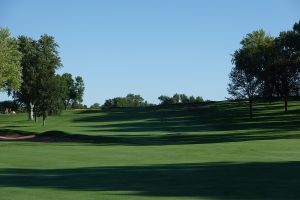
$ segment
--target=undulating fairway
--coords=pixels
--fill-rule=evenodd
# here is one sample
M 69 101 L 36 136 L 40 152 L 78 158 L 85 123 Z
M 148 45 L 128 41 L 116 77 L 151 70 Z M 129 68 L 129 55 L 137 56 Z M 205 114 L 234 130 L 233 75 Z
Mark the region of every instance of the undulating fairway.
M 224 102 L 213 102 L 197 106 L 185 106 L 155 107 L 132 109 L 121 109 L 109 111 L 69 111 L 63 112 L 62 116 L 50 117 L 45 127 L 26 120 L 26 114 L 21 114 L 6 116 L 0 116 L 0 125 L 2 133 L 9 132 L 23 132 L 44 134 L 50 139 L 43 141 L 0 141 L 0 199 L 10 200 L 77 199 L 123 199 L 300 199 L 300 102 L 290 102 L 288 113 L 283 113 L 283 102 L 256 104 L 254 108 L 254 120 L 248 120 L 248 104 Z

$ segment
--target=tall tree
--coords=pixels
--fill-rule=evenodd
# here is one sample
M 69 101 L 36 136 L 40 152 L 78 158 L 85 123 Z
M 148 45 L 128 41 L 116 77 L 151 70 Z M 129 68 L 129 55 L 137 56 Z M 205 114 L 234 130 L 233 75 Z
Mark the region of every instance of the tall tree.
M 299 23 L 295 23 L 293 31 L 289 31 L 281 32 L 279 36 L 275 40 L 273 47 L 273 62 L 269 65 L 268 69 L 269 76 L 273 77 L 273 88 L 275 88 L 275 92 L 279 94 L 282 98 L 284 102 L 284 110 L 287 111 L 288 109 L 288 100 L 291 95 L 296 95 L 299 89 L 300 73 L 300 58 L 299 39 L 300 41 Z
M 274 63 L 273 67 L 275 72 L 278 79 L 279 92 L 284 101 L 284 110 L 287 111 L 288 109 L 288 100 L 289 96 L 297 90 L 297 82 L 298 84 L 300 73 L 299 75 L 300 69 L 299 65 L 300 63 L 300 51 L 297 47 L 299 39 L 299 30 L 297 30 L 298 24 L 295 24 L 294 27 L 295 30 L 283 32 L 281 32 L 279 36 L 275 41 L 275 47 L 277 50 L 277 56 Z
M 37 95 L 38 99 L 35 108 L 35 113 L 39 116 L 43 116 L 43 125 L 45 125 L 45 121 L 48 115 L 55 113 L 62 107 L 56 106 L 62 102 L 63 94 L 61 87 L 57 82 L 62 83 L 66 83 L 62 79 L 55 76 L 55 70 L 62 66 L 60 58 L 57 50 L 58 46 L 53 37 L 46 35 L 42 35 L 38 41 L 38 63 L 37 86 Z
M 259 77 L 261 69 L 263 68 L 265 61 L 265 57 L 264 55 L 265 49 L 271 45 L 273 41 L 273 38 L 269 36 L 262 30 L 258 30 L 251 33 L 246 36 L 241 42 L 242 47 L 234 52 L 232 60 L 234 66 L 229 76 L 231 82 L 229 84 L 228 90 L 229 94 L 238 99 L 247 99 L 249 103 L 249 115 L 251 119 L 253 116 L 253 103 L 255 96 L 259 95 L 259 90 L 262 83 Z
M 20 86 L 22 81 L 21 74 L 21 67 L 20 62 L 21 58 L 21 54 L 18 50 L 18 45 L 16 39 L 12 38 L 8 29 L 0 28 L 0 89 L 5 89 L 9 88 L 17 90 Z
M 19 50 L 22 54 L 21 64 L 22 68 L 22 75 L 23 83 L 22 83 L 19 91 L 15 92 L 14 93 L 14 98 L 18 101 L 24 103 L 26 107 L 28 114 L 28 118 L 29 120 L 33 120 L 33 114 L 34 106 L 36 103 L 38 97 L 37 94 L 37 77 L 39 64 L 38 61 L 38 46 L 36 41 L 31 38 L 24 36 L 19 36 L 18 38 Z
M 67 86 L 63 78 L 59 75 L 56 75 L 44 81 L 43 82 L 44 86 L 42 91 L 39 94 L 40 96 L 37 102 L 36 109 L 36 113 L 38 117 L 42 117 L 43 122 L 43 126 L 45 126 L 47 115 L 55 115 L 60 113 L 64 106 L 63 97 L 66 95 L 67 91 Z

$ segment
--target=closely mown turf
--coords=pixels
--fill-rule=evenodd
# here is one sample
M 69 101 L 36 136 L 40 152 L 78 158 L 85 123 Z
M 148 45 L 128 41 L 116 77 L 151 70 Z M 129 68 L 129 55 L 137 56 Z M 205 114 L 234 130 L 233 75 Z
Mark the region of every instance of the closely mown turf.
M 283 102 L 255 104 L 254 120 L 248 120 L 248 104 L 227 102 L 213 102 L 197 106 L 183 106 L 157 107 L 134 109 L 118 109 L 110 111 L 66 111 L 60 116 L 49 118 L 45 127 L 26 120 L 26 114 L 20 114 L 8 116 L 4 115 L 0 116 L 0 132 L 11 132 L 38 133 L 57 138 L 63 137 L 76 138 L 76 140 L 51 140 L 42 142 L 30 141 L 0 142 L 0 200 L 38 200 L 51 199 L 55 200 L 96 199 L 106 200 L 125 199 L 259 199 L 300 199 L 300 102 L 291 102 L 287 114 L 283 110 Z

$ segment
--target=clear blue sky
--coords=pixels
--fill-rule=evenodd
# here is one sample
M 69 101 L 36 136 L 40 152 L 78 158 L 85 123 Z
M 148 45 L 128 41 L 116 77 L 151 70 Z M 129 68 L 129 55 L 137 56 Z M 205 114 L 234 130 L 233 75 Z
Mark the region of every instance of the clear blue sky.
M 300 19 L 300 1 L 282 0 L 231 1 L 209 0 L 141 0 L 71 1 L 53 0 L 49 1 L 33 0 L 16 1 L 12 0 L 0 0 L 0 26 L 9 28 L 14 36 L 23 34 L 37 39 L 40 35 L 45 33 L 54 36 L 60 47 L 59 51 L 64 66 L 58 73 L 69 72 L 83 77 L 86 85 L 84 103 L 89 105 L 95 102 L 103 103 L 105 99 L 120 96 L 124 96 L 128 93 L 134 93 L 142 95 L 148 101 L 157 103 L 157 97 L 162 94 L 172 95 L 176 92 L 202 96 L 206 99 L 215 100 L 221 100 L 228 96 L 226 91 L 231 64 L 231 55 L 239 46 L 240 40 L 249 32 L 262 28 L 275 37 L 281 31 L 291 29 L 294 23 Z M 5 99 L 5 95 L 0 95 L 1 99 Z

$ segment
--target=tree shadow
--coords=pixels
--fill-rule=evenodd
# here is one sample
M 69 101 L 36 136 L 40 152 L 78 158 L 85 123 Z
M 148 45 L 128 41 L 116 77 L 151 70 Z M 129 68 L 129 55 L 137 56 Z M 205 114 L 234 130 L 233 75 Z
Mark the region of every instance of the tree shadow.
M 102 112 L 102 114 L 88 113 L 83 114 L 83 117 L 75 119 L 74 122 L 78 123 L 77 127 L 87 127 L 86 132 L 154 132 L 159 131 L 180 133 L 187 132 L 226 131 L 234 131 L 238 130 L 243 131 L 254 130 L 258 129 L 263 130 L 299 130 L 300 118 L 300 110 L 294 109 L 292 104 L 290 107 L 291 110 L 286 113 L 279 111 L 278 108 L 282 106 L 277 103 L 269 104 L 257 104 L 255 110 L 255 118 L 250 121 L 248 114 L 248 109 L 247 104 L 243 103 L 213 102 L 215 103 L 208 103 L 194 107 L 188 107 L 183 105 L 173 106 L 172 108 L 166 107 L 157 107 L 134 109 L 118 109 Z
M 23 142 L 32 142 L 55 143 L 81 143 L 97 145 L 120 145 L 137 146 L 144 145 L 142 146 L 150 145 L 175 145 L 198 144 L 226 143 L 229 142 L 254 141 L 268 140 L 289 139 L 300 139 L 300 134 L 276 133 L 272 131 L 268 132 L 264 131 L 259 131 L 248 133 L 237 133 L 215 134 L 185 134 L 177 133 L 179 134 L 170 133 L 172 134 L 154 135 L 148 134 L 130 135 L 126 134 L 110 135 L 93 135 L 71 134 L 65 132 L 59 131 L 48 131 L 43 133 L 37 134 L 28 132 L 20 131 L 15 131 L 13 132 L 7 132 L 10 134 L 17 134 L 23 136 L 33 135 L 35 136 L 28 139 L 24 139 L 20 140 L 16 138 L 14 141 Z M 3 130 L 0 131 L 0 136 L 3 134 L 7 136 L 8 134 Z M 5 141 L 5 140 L 1 142 L 10 142 L 14 140 Z
M 108 191 L 112 192 L 117 191 L 121 195 L 127 195 L 126 192 L 130 191 L 132 195 L 159 197 L 159 196 L 172 197 L 197 197 L 217 199 L 300 199 L 300 192 L 299 188 L 300 184 L 300 161 L 295 162 L 261 163 L 218 163 L 196 164 L 177 164 L 137 166 L 103 167 L 74 168 L 66 169 L 21 169 L 15 168 L 0 169 L 0 187 L 43 188 L 50 188 L 62 190 L 91 191 Z
M 48 131 L 40 134 L 11 130 L 15 127 L 0 130 L 3 133 L 11 132 L 30 135 L 34 134 L 36 137 L 23 141 L 42 142 L 69 142 L 84 143 L 100 145 L 168 145 L 191 144 L 199 144 L 218 143 L 248 141 L 263 140 L 290 139 L 299 138 L 300 111 L 291 106 L 291 110 L 286 113 L 278 111 L 279 104 L 258 104 L 257 106 L 255 119 L 249 121 L 247 104 L 241 103 L 215 102 L 197 105 L 196 107 L 183 105 L 167 107 L 156 107 L 120 109 L 116 109 L 108 111 L 96 111 L 91 112 L 83 111 L 74 120 L 73 127 L 79 127 L 78 133 L 74 132 L 70 133 L 58 130 Z

